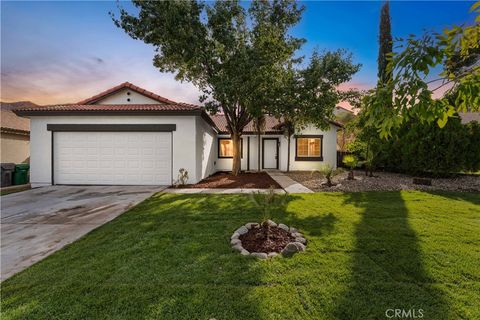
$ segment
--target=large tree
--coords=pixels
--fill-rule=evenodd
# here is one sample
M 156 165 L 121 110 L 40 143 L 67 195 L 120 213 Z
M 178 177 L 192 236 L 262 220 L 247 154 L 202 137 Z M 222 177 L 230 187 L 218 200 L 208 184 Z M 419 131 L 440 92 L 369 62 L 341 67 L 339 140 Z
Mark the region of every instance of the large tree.
M 287 161 L 287 172 L 290 168 L 290 148 L 291 136 L 298 130 L 308 125 L 314 125 L 320 128 L 328 129 L 330 125 L 328 120 L 334 118 L 333 112 L 336 105 L 342 100 L 347 99 L 351 92 L 343 92 L 338 89 L 339 85 L 350 80 L 352 76 L 360 69 L 361 65 L 353 63 L 351 54 L 342 49 L 336 51 L 319 53 L 315 51 L 310 59 L 309 63 L 304 69 L 296 69 L 291 66 L 284 69 L 283 75 L 279 78 L 275 103 L 271 112 L 281 118 L 284 134 L 287 139 L 288 146 Z
M 380 14 L 379 37 L 379 51 L 377 60 L 378 64 L 378 71 L 377 90 L 382 91 L 385 96 L 385 107 L 392 108 L 393 93 L 391 89 L 391 84 L 393 80 L 393 75 L 391 70 L 388 65 L 393 53 L 393 40 L 391 32 L 390 9 L 388 0 L 382 6 Z M 376 165 L 375 161 L 383 143 L 382 139 L 378 135 L 376 126 L 368 122 L 365 116 L 366 110 L 361 110 L 356 123 L 361 127 L 358 137 L 366 142 L 365 159 L 365 174 L 372 176 Z M 369 108 L 366 104 L 365 108 Z
M 379 37 L 379 41 L 378 66 L 378 81 L 379 85 L 386 84 L 392 80 L 392 75 L 391 70 L 388 69 L 388 63 L 393 51 L 393 41 L 391 33 L 390 10 L 389 1 L 386 1 L 382 7 L 380 15 Z
M 389 84 L 382 87 L 378 87 L 365 98 L 367 109 L 368 124 L 376 127 L 382 137 L 390 137 L 395 129 L 411 119 L 422 122 L 429 123 L 436 121 L 440 128 L 445 126 L 449 118 L 455 116 L 457 112 L 474 111 L 480 111 L 480 1 L 473 5 L 471 11 L 475 12 L 477 16 L 474 23 L 461 26 L 454 26 L 441 32 L 428 32 L 420 37 L 412 35 L 406 39 L 398 39 L 398 50 L 392 56 L 386 69 L 393 74 L 393 79 Z M 392 107 L 388 107 L 391 102 Z
M 113 16 L 114 22 L 133 38 L 154 46 L 156 50 L 154 65 L 162 71 L 176 73 L 176 79 L 191 82 L 202 91 L 201 99 L 211 113 L 223 112 L 227 122 L 227 127 L 233 142 L 233 174 L 238 174 L 240 170 L 240 140 L 244 127 L 252 120 L 253 116 L 273 108 L 271 104 L 275 100 L 272 94 L 285 65 L 295 62 L 294 55 L 304 41 L 288 34 L 289 29 L 299 21 L 303 8 L 298 6 L 295 1 L 253 1 L 247 10 L 236 1 L 220 1 L 210 4 L 197 1 L 138 1 L 133 2 L 139 13 L 133 14 L 120 7 L 120 17 Z

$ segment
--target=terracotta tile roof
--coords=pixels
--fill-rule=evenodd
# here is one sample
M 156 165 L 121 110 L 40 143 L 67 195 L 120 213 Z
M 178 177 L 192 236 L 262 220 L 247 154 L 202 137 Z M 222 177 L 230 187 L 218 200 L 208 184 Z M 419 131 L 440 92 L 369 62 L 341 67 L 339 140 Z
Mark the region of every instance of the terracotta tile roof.
M 161 103 L 175 103 L 175 102 L 163 97 L 144 89 L 132 84 L 128 82 L 125 82 L 117 86 L 111 88 L 96 95 L 89 98 L 83 100 L 77 103 L 79 105 L 83 105 L 95 103 L 95 102 L 120 90 L 127 88 L 137 92 Z
M 281 129 L 275 127 L 282 123 L 276 118 L 272 116 L 266 116 L 266 120 L 265 131 L 267 133 L 281 133 Z M 218 129 L 220 133 L 228 133 L 227 126 L 227 122 L 225 116 L 220 114 L 211 115 L 210 116 Z M 244 129 L 243 133 L 256 133 L 253 124 L 252 120 Z
M 265 133 L 276 134 L 281 134 L 282 130 L 280 128 L 281 123 L 282 125 L 282 120 L 270 115 L 266 115 Z M 211 115 L 210 116 L 218 129 L 220 133 L 228 133 L 226 120 L 225 116 L 220 114 Z M 250 133 L 256 133 L 253 124 L 252 120 L 244 129 L 243 133 L 249 134 Z M 337 126 L 342 127 L 342 125 L 335 121 L 328 121 Z
M 19 108 L 14 111 L 18 114 L 25 115 L 32 113 L 39 112 L 43 113 L 54 112 L 106 112 L 111 111 L 111 112 L 134 111 L 201 111 L 204 109 L 199 106 L 182 103 L 169 103 L 167 104 L 126 104 L 104 105 L 76 104 L 54 105 L 38 107 L 33 107 Z
M 12 133 L 17 134 L 28 135 L 30 131 L 30 120 L 25 118 L 21 118 L 12 111 L 18 108 L 27 107 L 38 107 L 37 105 L 31 102 L 27 101 L 22 101 L 20 102 L 4 103 L 0 103 L 1 113 L 1 131 L 4 133 Z

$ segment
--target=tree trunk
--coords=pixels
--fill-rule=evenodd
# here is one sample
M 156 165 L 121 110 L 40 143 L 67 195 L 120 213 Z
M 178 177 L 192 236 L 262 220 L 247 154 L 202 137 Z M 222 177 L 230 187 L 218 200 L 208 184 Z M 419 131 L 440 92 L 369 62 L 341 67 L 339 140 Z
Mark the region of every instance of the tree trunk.
M 287 170 L 285 171 L 289 172 L 290 166 L 290 154 L 291 150 L 290 152 L 291 144 L 291 136 L 289 131 L 288 135 L 287 140 L 288 138 L 287 145 Z
M 369 161 L 369 155 L 370 143 L 371 139 L 370 137 L 367 143 L 366 153 L 365 157 L 366 155 L 365 168 L 365 176 L 368 176 L 369 166 L 370 166 Z
M 260 172 L 261 170 L 261 153 L 261 135 L 259 131 L 257 131 L 257 145 L 258 149 L 257 156 L 257 171 Z
M 240 173 L 241 169 L 241 142 L 240 135 L 238 132 L 234 132 L 231 136 L 233 145 L 233 155 L 232 159 L 233 161 L 232 170 L 232 174 L 236 176 Z

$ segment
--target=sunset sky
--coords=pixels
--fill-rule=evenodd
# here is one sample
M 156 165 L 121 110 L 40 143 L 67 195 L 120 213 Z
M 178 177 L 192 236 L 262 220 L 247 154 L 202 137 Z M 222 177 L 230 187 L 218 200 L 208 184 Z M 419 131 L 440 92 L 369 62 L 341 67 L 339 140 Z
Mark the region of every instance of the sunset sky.
M 131 82 L 173 100 L 194 103 L 198 103 L 198 92 L 192 84 L 176 82 L 173 75 L 161 73 L 153 67 L 152 62 L 154 51 L 152 47 L 132 39 L 114 25 L 108 14 L 109 11 L 118 12 L 115 2 L 9 2 L 1 1 L 1 100 L 5 102 L 27 100 L 40 104 L 53 104 L 75 102 L 126 81 Z M 376 83 L 376 66 L 379 13 L 382 2 L 375 1 L 367 2 L 320 2 L 304 2 L 306 8 L 302 20 L 291 32 L 296 36 L 306 38 L 307 42 L 300 53 L 308 57 L 314 48 L 329 50 L 344 48 L 352 52 L 355 62 L 363 64 L 361 70 L 345 88 L 352 87 L 363 89 L 371 88 Z M 461 1 L 452 2 L 438 1 L 413 2 L 395 1 L 391 3 L 392 32 L 395 38 L 413 34 L 421 34 L 424 29 L 437 30 L 456 24 L 471 23 L 474 18 L 468 11 L 473 2 Z M 133 8 L 129 2 L 121 2 L 122 7 Z

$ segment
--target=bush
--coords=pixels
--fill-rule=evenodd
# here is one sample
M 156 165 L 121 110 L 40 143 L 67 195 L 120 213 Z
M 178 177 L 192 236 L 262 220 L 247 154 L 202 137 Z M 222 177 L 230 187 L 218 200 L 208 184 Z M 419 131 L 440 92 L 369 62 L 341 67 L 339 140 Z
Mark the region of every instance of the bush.
M 463 125 L 459 118 L 451 118 L 444 128 L 439 128 L 436 123 L 426 124 L 413 121 L 402 126 L 392 139 L 385 142 L 378 156 L 377 162 L 390 171 L 400 171 L 415 175 L 429 174 L 435 176 L 444 176 L 463 171 L 476 171 L 480 169 L 480 125 L 475 122 Z
M 320 165 L 319 169 L 315 170 L 312 171 L 312 175 L 314 172 L 318 172 L 325 177 L 326 181 L 326 185 L 329 187 L 333 186 L 332 179 L 335 174 L 340 171 L 339 169 L 335 169 L 329 164 L 323 164 L 321 165 Z

